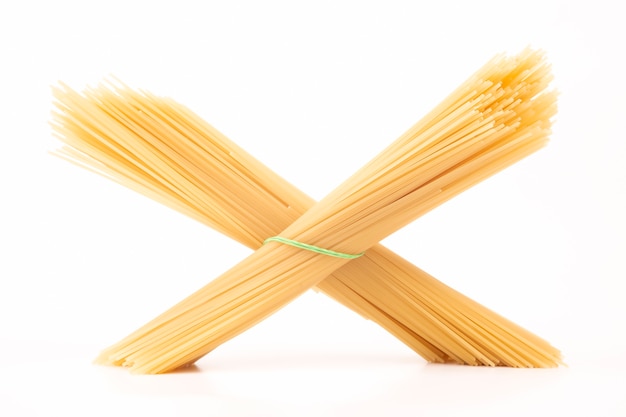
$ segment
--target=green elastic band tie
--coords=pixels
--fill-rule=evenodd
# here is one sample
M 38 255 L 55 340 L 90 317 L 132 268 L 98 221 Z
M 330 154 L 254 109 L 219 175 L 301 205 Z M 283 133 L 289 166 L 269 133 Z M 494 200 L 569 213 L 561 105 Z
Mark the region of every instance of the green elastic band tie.
M 339 258 L 346 259 L 353 259 L 361 257 L 365 252 L 357 254 L 350 254 L 338 252 L 308 244 L 285 238 L 279 236 L 276 236 L 265 239 L 264 244 L 265 244 L 271 241 L 277 242 L 292 246 L 317 253 Z

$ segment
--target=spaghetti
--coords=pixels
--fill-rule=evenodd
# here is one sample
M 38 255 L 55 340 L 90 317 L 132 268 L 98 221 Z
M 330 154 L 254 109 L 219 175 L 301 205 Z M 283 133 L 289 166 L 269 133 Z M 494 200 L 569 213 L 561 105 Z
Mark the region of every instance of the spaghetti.
M 388 234 L 464 190 L 543 146 L 550 132 L 550 121 L 555 112 L 555 93 L 547 90 L 551 75 L 541 53 L 528 50 L 516 57 L 497 56 L 386 150 L 317 205 L 188 110 L 172 101 L 133 91 L 124 86 L 100 86 L 81 95 L 66 87 L 54 91 L 57 99 L 54 130 L 67 145 L 59 154 L 146 194 L 256 249 L 267 237 L 277 235 L 346 253 L 367 253 L 355 261 L 329 257 L 271 242 L 228 272 L 100 355 L 99 363 L 130 366 L 137 373 L 162 373 L 195 361 L 220 344 L 258 322 L 313 285 L 358 312 L 380 324 L 429 361 L 526 367 L 557 366 L 561 354 L 546 342 L 456 292 L 376 243 Z

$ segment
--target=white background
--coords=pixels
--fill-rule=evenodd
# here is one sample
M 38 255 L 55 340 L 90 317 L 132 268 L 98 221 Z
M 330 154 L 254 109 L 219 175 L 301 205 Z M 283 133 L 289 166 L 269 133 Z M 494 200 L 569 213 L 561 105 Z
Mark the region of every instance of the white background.
M 201 416 L 400 415 L 626 415 L 624 264 L 626 246 L 625 159 L 624 15 L 616 1 L 430 2 L 366 1 L 256 2 L 122 1 L 86 2 L 60 1 L 3 2 L 0 8 L 0 164 L 2 199 L 0 207 L 0 415 L 196 415 Z M 202 359 L 192 371 L 160 376 L 132 376 L 124 370 L 90 365 L 94 355 L 242 259 L 250 252 L 234 242 L 154 202 L 47 154 L 57 147 L 47 124 L 51 107 L 50 86 L 61 80 L 79 89 L 112 73 L 130 85 L 174 98 L 188 106 L 281 175 L 319 199 L 388 144 L 498 51 L 514 53 L 527 45 L 546 49 L 556 76 L 555 87 L 561 91 L 559 115 L 549 147 L 442 206 L 386 240 L 387 245 L 443 281 L 542 336 L 563 350 L 568 367 L 551 370 L 512 370 L 429 365 L 381 329 L 320 294 L 311 291 L 268 320 Z

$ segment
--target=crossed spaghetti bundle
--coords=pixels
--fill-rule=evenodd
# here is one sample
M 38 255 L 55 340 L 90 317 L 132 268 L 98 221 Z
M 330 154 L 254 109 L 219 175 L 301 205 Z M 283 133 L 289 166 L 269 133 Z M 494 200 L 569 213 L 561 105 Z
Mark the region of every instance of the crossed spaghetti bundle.
M 560 364 L 560 352 L 536 336 L 450 288 L 376 242 L 459 193 L 544 146 L 550 133 L 551 119 L 556 111 L 556 93 L 548 90 L 551 73 L 542 53 L 528 49 L 515 57 L 496 56 L 425 117 L 318 204 L 270 170 L 184 106 L 146 92 L 136 92 L 118 82 L 101 85 L 80 94 L 65 86 L 55 89 L 56 105 L 53 127 L 58 137 L 67 144 L 57 154 L 143 193 L 227 235 L 257 251 L 230 270 L 121 341 L 102 352 L 97 363 L 126 366 L 139 373 L 163 373 L 194 362 L 214 348 L 256 324 L 313 286 L 382 326 L 430 362 L 450 362 L 474 365 L 529 367 L 551 367 Z M 311 245 L 343 254 L 365 254 L 352 260 L 294 247 L 284 242 Z

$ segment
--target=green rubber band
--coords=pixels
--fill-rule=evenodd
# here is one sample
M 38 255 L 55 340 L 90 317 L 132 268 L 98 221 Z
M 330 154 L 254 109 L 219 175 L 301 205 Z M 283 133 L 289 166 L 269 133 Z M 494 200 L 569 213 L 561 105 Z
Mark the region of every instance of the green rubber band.
M 350 254 L 338 252 L 308 244 L 285 238 L 279 236 L 275 236 L 266 239 L 263 244 L 265 244 L 271 241 L 274 241 L 302 249 L 329 256 L 345 259 L 353 259 L 361 257 L 365 252 L 357 254 Z

